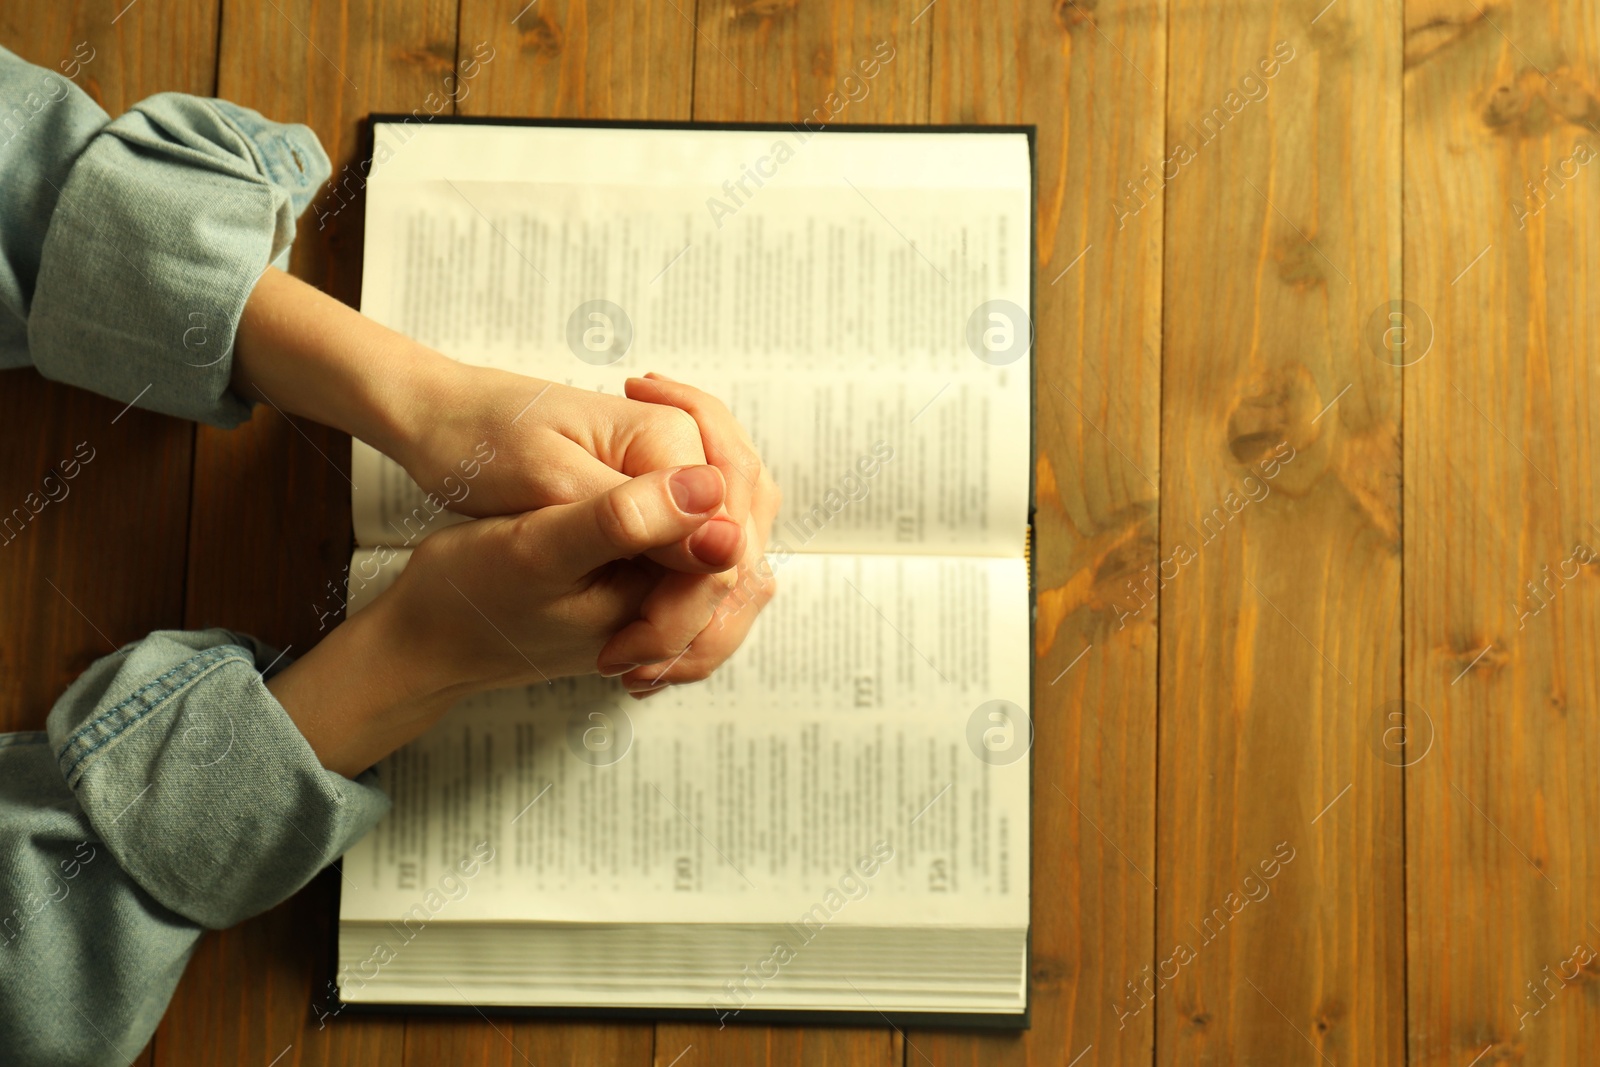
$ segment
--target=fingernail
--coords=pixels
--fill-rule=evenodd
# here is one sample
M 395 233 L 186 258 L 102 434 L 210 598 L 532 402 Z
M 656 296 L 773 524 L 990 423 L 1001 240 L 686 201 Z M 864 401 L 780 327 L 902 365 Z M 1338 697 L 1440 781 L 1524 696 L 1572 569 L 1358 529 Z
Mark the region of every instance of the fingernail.
M 735 523 L 715 518 L 703 526 L 690 537 L 688 543 L 691 553 L 702 562 L 716 566 L 730 566 L 736 561 L 735 554 L 741 538 L 741 528 Z
M 616 664 L 603 665 L 599 667 L 599 672 L 602 677 L 610 678 L 619 676 L 637 668 L 640 664 L 628 663 L 614 663 Z
M 671 492 L 676 505 L 687 514 L 702 514 L 719 505 L 722 501 L 724 492 L 722 480 L 715 468 L 708 466 L 693 466 L 678 471 L 670 477 Z
M 646 374 L 646 378 L 652 378 L 658 380 L 676 384 L 676 380 L 658 372 L 651 371 Z
M 635 692 L 630 692 L 628 695 L 634 699 L 639 700 L 644 700 L 659 694 L 665 690 L 666 686 L 649 691 Z

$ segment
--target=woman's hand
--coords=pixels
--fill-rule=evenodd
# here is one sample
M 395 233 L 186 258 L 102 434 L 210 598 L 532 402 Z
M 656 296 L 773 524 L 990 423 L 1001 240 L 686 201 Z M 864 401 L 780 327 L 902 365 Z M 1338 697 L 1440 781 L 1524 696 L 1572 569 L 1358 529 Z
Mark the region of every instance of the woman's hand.
M 421 487 L 447 499 L 443 489 L 463 458 L 471 458 L 478 443 L 487 440 L 496 457 L 473 482 L 471 491 L 450 509 L 471 516 L 505 515 L 589 499 L 632 477 L 667 468 L 709 462 L 694 417 L 681 409 L 576 388 L 503 371 L 460 364 L 442 357 L 415 372 L 406 398 L 396 400 L 412 409 L 399 420 L 407 427 L 385 449 Z M 725 568 L 744 557 L 743 523 L 730 511 L 704 526 L 683 546 L 670 546 L 652 553 L 653 560 L 675 569 L 691 572 Z
M 741 645 L 759 612 L 776 592 L 776 582 L 764 555 L 782 494 L 742 426 L 723 403 L 707 393 L 654 373 L 626 382 L 627 397 L 691 414 L 699 430 L 706 460 L 721 470 L 728 488 L 723 513 L 745 529 L 745 543 L 728 595 L 716 598 L 712 620 L 671 662 L 652 666 L 644 651 L 659 645 L 658 635 L 653 634 L 648 612 L 667 614 L 670 601 L 683 599 L 674 583 L 687 584 L 671 575 L 646 600 L 647 617 L 629 626 L 609 642 L 601 655 L 602 673 L 620 674 L 631 695 L 641 699 L 670 684 L 703 681 Z
M 387 328 L 276 267 L 266 267 L 250 294 L 234 340 L 232 384 L 236 393 L 347 432 L 395 460 L 425 489 L 444 496 L 445 478 L 486 439 L 496 451 L 497 463 L 485 468 L 457 509 L 467 515 L 506 515 L 590 498 L 637 474 L 707 461 L 693 418 L 682 412 L 458 362 Z M 704 524 L 689 544 L 669 545 L 650 554 L 657 562 L 686 572 L 725 567 L 744 556 L 744 534 L 739 523 L 717 522 Z
M 521 515 L 483 519 L 443 529 L 420 542 L 394 585 L 267 684 L 327 767 L 351 777 L 426 730 L 453 704 L 476 691 L 530 684 L 591 672 L 603 645 L 628 623 L 648 626 L 649 635 L 630 646 L 643 661 L 667 659 L 689 643 L 711 620 L 715 605 L 700 597 L 696 610 L 655 595 L 663 578 L 682 578 L 633 557 L 687 539 L 721 509 L 727 491 L 718 469 L 705 465 L 652 472 L 578 503 L 554 505 Z
M 347 432 L 399 462 L 422 487 L 446 497 L 444 479 L 487 438 L 498 457 L 474 483 L 470 495 L 452 508 L 474 516 L 509 514 L 587 499 L 632 476 L 666 468 L 707 462 L 697 426 L 689 414 L 652 404 L 575 389 L 497 370 L 466 366 L 379 324 L 315 288 L 273 267 L 260 276 L 245 306 L 233 347 L 232 387 L 238 394 Z M 745 555 L 742 523 L 716 521 L 703 525 L 690 543 L 656 549 L 651 558 L 673 569 L 692 572 L 732 565 Z M 702 580 L 696 589 L 704 596 L 727 590 L 730 578 Z
M 626 397 L 613 397 L 456 362 L 379 324 L 307 284 L 271 267 L 260 277 L 244 309 L 233 351 L 233 386 L 238 393 L 343 430 L 396 459 L 422 487 L 439 493 L 446 477 L 487 438 L 497 453 L 458 508 L 475 515 L 507 514 L 587 500 L 651 470 L 709 462 L 723 472 L 727 496 L 721 509 L 680 542 L 654 547 L 649 557 L 679 573 L 665 575 L 643 606 L 645 614 L 604 648 L 598 665 L 642 696 L 667 684 L 703 679 L 735 650 L 775 588 L 763 555 L 780 494 L 744 431 L 720 402 L 702 392 L 657 376 L 629 380 Z M 667 665 L 651 662 L 665 635 L 699 634 L 676 645 Z
M 688 463 L 710 463 L 721 471 L 728 492 L 718 515 L 682 544 L 651 552 L 651 558 L 679 573 L 664 574 L 644 603 L 644 613 L 607 643 L 597 662 L 602 675 L 620 676 L 631 693 L 641 698 L 670 684 L 703 680 L 738 648 L 776 587 L 764 555 L 781 494 L 747 434 L 722 402 L 702 391 L 655 374 L 627 380 L 625 397 L 609 396 L 501 371 L 446 362 L 414 393 L 423 409 L 409 421 L 417 428 L 392 454 L 421 486 L 439 491 L 459 461 L 486 437 L 495 450 L 495 462 L 482 468 L 471 493 L 453 508 L 472 515 L 494 515 L 583 500 L 651 470 Z M 708 576 L 704 571 L 736 564 L 737 568 Z M 672 649 L 666 658 L 655 654 L 664 646 Z

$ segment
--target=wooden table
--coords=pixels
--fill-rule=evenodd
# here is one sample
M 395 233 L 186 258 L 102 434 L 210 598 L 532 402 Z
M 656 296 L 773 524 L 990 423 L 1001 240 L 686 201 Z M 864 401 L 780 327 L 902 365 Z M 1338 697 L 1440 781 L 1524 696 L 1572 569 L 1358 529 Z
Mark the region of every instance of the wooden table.
M 896 50 L 847 121 L 1038 124 L 1039 598 L 1032 1032 L 1021 1035 L 414 1018 L 317 1020 L 310 1007 L 328 970 L 330 876 L 263 917 L 205 938 L 143 1063 L 190 1064 L 853 1064 L 1574 1064 L 1591 1060 L 1600 1034 L 1600 655 L 1600 566 L 1580 562 L 1600 538 L 1595 491 L 1600 430 L 1591 283 L 1600 280 L 1599 2 L 1179 0 L 654 0 L 360 0 L 65 0 L 0 10 L 0 43 L 46 66 L 93 47 L 79 81 L 113 113 L 160 89 L 219 95 L 316 130 L 339 168 L 354 159 L 361 115 L 422 107 L 464 56 L 494 50 L 458 103 L 461 114 L 772 121 L 810 115 L 882 39 Z M 38 728 L 56 695 L 94 658 L 153 629 L 224 624 L 303 651 L 315 641 L 318 597 L 348 560 L 348 484 L 322 457 L 349 455 L 339 435 L 262 410 L 236 433 L 199 428 L 53 385 L 26 371 L 4 375 L 0 505 L 19 500 L 81 440 L 99 457 L 0 557 L 4 726 Z M 314 207 L 296 249 L 296 272 L 353 304 L 360 275 L 361 211 L 344 210 L 319 230 Z

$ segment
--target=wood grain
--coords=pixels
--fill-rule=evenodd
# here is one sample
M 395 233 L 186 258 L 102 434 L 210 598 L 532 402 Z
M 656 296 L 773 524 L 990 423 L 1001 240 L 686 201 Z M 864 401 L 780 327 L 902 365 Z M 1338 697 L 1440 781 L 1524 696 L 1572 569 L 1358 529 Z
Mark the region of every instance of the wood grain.
M 338 5 L 290 0 L 261 4 L 229 1 L 224 8 L 217 92 L 278 121 L 306 123 L 315 131 L 333 161 L 335 190 L 325 190 L 302 219 L 294 256 L 295 272 L 352 304 L 359 291 L 361 234 L 360 180 L 343 170 L 358 157 L 358 121 L 370 111 L 430 108 L 429 95 L 449 92 L 444 80 L 454 71 L 456 14 L 454 2 L 369 2 Z M 350 548 L 349 438 L 261 405 L 247 424 L 229 433 L 202 429 L 197 437 L 186 626 L 224 625 L 255 634 L 278 647 L 303 652 L 318 639 L 318 605 L 326 603 L 329 583 L 341 588 Z M 268 1062 L 284 1051 L 281 1067 L 328 1063 L 399 1061 L 404 1040 L 402 1020 L 342 1016 L 320 1021 L 313 1003 L 325 1002 L 335 875 L 327 872 L 294 898 L 258 919 L 204 938 L 157 1036 L 157 1064 Z
M 619 0 L 543 0 L 527 7 L 504 0 L 461 0 L 461 53 L 464 58 L 486 43 L 495 57 L 460 101 L 459 113 L 477 115 L 683 120 L 689 117 L 695 42 L 692 24 L 668 3 L 646 5 Z M 684 11 L 691 0 L 677 0 Z
M 1086 1052 L 1084 1064 L 1148 1063 L 1155 1029 L 1152 1012 L 1121 1019 L 1112 1006 L 1153 957 L 1157 612 L 1139 611 L 1133 582 L 1157 560 L 1162 209 L 1156 202 L 1136 219 L 1121 221 L 1111 205 L 1122 184 L 1161 158 L 1166 38 L 1166 6 L 1002 4 L 939 4 L 924 16 L 934 27 L 934 122 L 1035 124 L 1038 129 L 1035 284 L 1037 433 L 1035 740 L 1034 746 L 1032 1030 L 1017 1037 L 914 1032 L 907 1040 L 936 1064 L 1063 1064 Z
M 1420 359 L 1405 371 L 1406 689 L 1420 759 L 1406 773 L 1411 1064 L 1420 1067 L 1481 1063 L 1566 1064 L 1590 1059 L 1600 1035 L 1600 853 L 1592 831 L 1600 812 L 1600 668 L 1594 651 L 1600 632 L 1600 570 L 1596 504 L 1597 354 L 1592 292 L 1600 270 L 1600 196 L 1591 165 L 1600 146 L 1600 10 L 1593 4 L 1474 5 L 1460 1 L 1408 5 L 1405 166 L 1405 278 Z
M 1397 4 L 1216 4 L 1174 0 L 1171 10 L 1171 83 L 1167 111 L 1166 225 L 1162 414 L 1163 452 L 1161 618 L 1156 971 L 1145 999 L 1157 1015 L 1156 1063 L 1401 1063 L 1403 1056 L 1403 854 L 1400 774 L 1382 759 L 1380 714 L 1400 696 L 1399 379 L 1361 340 L 1369 316 L 1399 294 L 1400 11 Z
M 726 1064 L 747 1067 L 854 1067 L 864 1064 L 900 1064 L 908 1062 L 902 1035 L 886 1028 L 773 1027 L 730 1023 L 727 1029 L 663 1024 L 657 1027 L 656 1052 L 650 1067 L 721 1067 Z
M 931 24 L 926 17 L 914 22 L 915 10 L 883 0 L 831 0 L 827 3 L 802 3 L 797 0 L 701 0 L 695 10 L 697 38 L 694 72 L 694 118 L 701 121 L 796 122 L 807 120 L 812 128 L 839 123 L 925 123 L 929 120 L 928 95 L 931 72 L 928 57 Z M 894 51 L 883 63 L 873 62 L 878 43 L 887 41 Z M 674 0 L 688 12 L 687 0 Z
M 407 0 L 195 0 L 128 7 L 72 2 L 0 9 L 0 43 L 49 66 L 86 39 L 97 52 L 78 82 L 113 114 L 160 89 L 219 95 L 315 129 L 340 169 L 355 159 L 362 115 L 427 107 L 431 91 L 470 114 L 761 121 L 813 120 L 881 39 L 896 55 L 831 122 L 1037 123 L 1038 592 L 1033 906 L 1033 1030 L 1019 1035 L 829 1028 L 315 1016 L 330 944 L 334 873 L 270 913 L 203 941 L 144 1063 L 620 1064 L 624 1067 L 835 1064 L 1411 1063 L 1415 1067 L 1579 1063 L 1600 1037 L 1600 850 L 1591 844 L 1600 769 L 1600 513 L 1596 513 L 1593 289 L 1600 258 L 1600 20 L 1593 2 L 1485 4 L 1473 0 L 1206 2 L 775 0 Z M 158 627 L 228 625 L 301 652 L 318 638 L 316 605 L 349 558 L 348 441 L 264 407 L 238 432 L 200 430 L 15 371 L 0 377 L 0 509 L 18 505 L 83 440 L 96 458 L 0 552 L 0 711 L 5 729 L 38 728 L 58 693 L 95 657 Z M 360 180 L 324 194 L 303 221 L 295 271 L 352 304 L 360 291 Z M 1256 67 L 1282 39 L 1295 53 L 1268 78 Z

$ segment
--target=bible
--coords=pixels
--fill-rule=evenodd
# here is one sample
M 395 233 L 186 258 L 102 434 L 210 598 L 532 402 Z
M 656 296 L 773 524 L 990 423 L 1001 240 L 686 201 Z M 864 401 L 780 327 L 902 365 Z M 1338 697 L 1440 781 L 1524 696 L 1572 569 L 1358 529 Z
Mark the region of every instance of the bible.
M 617 395 L 625 378 L 653 370 L 717 394 L 746 427 L 784 494 L 766 557 L 779 588 L 742 647 L 707 681 L 634 702 L 616 681 L 586 676 L 471 697 L 379 768 L 393 811 L 343 858 L 333 983 L 343 1009 L 611 1015 L 713 1021 L 892 1021 L 897 1025 L 1028 1025 L 1032 602 L 1028 555 L 1032 492 L 1033 340 L 1031 325 L 1033 195 L 1032 128 L 728 126 L 373 117 L 369 121 L 362 312 L 454 358 Z M 421 538 L 454 521 L 451 493 L 425 493 L 392 461 L 356 441 L 352 461 L 354 547 L 347 588 L 351 613 L 381 594 Z M 464 495 L 512 426 L 489 428 L 455 484 Z

